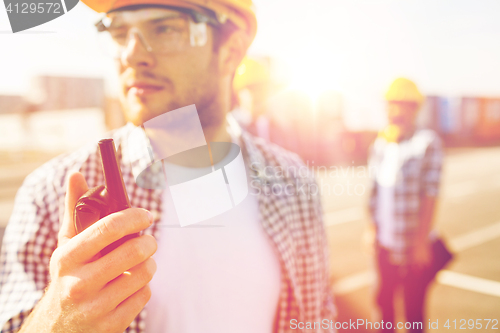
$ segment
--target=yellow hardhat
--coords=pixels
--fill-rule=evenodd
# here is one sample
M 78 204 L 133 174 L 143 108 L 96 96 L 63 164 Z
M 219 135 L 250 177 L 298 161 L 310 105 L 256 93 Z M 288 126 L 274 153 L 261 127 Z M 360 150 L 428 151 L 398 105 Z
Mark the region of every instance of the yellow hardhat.
M 256 17 L 252 0 L 81 0 L 90 8 L 98 12 L 107 12 L 125 7 L 137 5 L 160 5 L 193 9 L 208 9 L 212 11 L 216 14 L 217 19 L 220 23 L 224 23 L 229 20 L 235 24 L 240 29 L 246 31 L 249 37 L 249 45 L 256 35 L 257 25 Z
M 393 81 L 385 95 L 385 99 L 388 101 L 413 102 L 418 103 L 416 104 L 421 105 L 424 99 L 424 97 L 420 92 L 414 82 L 408 79 L 404 78 L 398 78 Z
M 245 57 L 237 69 L 234 78 L 233 85 L 235 90 L 239 91 L 243 89 L 252 85 L 267 83 L 270 81 L 270 75 L 268 69 L 262 64 L 258 61 L 248 57 Z

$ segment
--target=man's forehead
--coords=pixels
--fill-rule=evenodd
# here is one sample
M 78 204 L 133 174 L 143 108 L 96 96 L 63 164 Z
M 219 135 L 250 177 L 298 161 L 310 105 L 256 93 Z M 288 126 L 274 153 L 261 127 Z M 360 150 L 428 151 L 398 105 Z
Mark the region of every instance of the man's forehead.
M 159 8 L 141 8 L 143 9 L 125 10 L 119 10 L 106 14 L 105 18 L 106 22 L 102 22 L 107 26 L 110 26 L 112 23 L 117 24 L 132 24 L 141 22 L 154 20 L 168 18 L 174 18 L 179 17 L 182 15 L 180 12 L 173 9 Z

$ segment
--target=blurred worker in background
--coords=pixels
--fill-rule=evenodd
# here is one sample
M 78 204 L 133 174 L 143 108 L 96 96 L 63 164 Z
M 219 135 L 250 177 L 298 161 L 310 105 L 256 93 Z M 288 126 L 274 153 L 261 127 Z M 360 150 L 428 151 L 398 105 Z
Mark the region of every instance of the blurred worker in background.
M 306 167 L 298 156 L 241 130 L 230 118 L 234 75 L 256 33 L 256 19 L 251 0 L 83 0 L 91 9 L 106 13 L 96 26 L 105 37 L 115 59 L 120 79 L 120 98 L 128 124 L 112 133 L 132 208 L 104 217 L 79 234 L 74 230 L 73 215 L 76 202 L 88 189 L 103 184 L 97 144 L 57 157 L 28 176 L 18 193 L 2 246 L 2 267 L 0 279 L 0 327 L 2 332 L 90 332 L 191 333 L 273 333 L 295 332 L 292 322 L 314 322 L 319 319 L 336 320 L 328 273 L 328 250 L 319 195 L 299 192 L 298 188 L 313 188 L 314 177 L 310 174 L 274 176 L 272 171 L 298 170 Z M 253 187 L 246 199 L 226 212 L 212 218 L 206 228 L 174 228 L 179 225 L 169 188 L 141 188 L 134 180 L 127 146 L 130 133 L 146 122 L 163 114 L 194 103 L 207 142 L 234 142 L 240 147 Z M 142 235 L 126 242 L 102 257 L 98 255 L 100 250 L 126 235 L 144 231 Z M 287 195 L 268 190 L 275 184 L 287 184 Z M 261 104 L 254 103 L 257 118 L 263 114 Z M 193 170 L 194 166 L 175 165 L 184 172 Z M 201 203 L 195 203 L 193 209 L 208 209 Z
M 235 73 L 234 82 L 234 88 L 238 96 L 239 106 L 236 115 L 239 121 L 249 132 L 266 140 L 271 142 L 271 122 L 268 115 L 267 102 L 271 92 L 271 80 L 269 70 L 260 62 L 246 56 Z
M 392 328 L 385 331 L 394 331 L 394 296 L 397 285 L 403 285 L 406 320 L 410 322 L 422 322 L 422 327 L 412 327 L 411 332 L 423 332 L 423 310 L 427 283 L 423 282 L 422 276 L 430 265 L 432 257 L 430 238 L 430 233 L 437 199 L 443 156 L 442 143 L 437 134 L 430 130 L 416 128 L 416 117 L 424 99 L 414 82 L 404 78 L 398 78 L 391 85 L 386 93 L 388 126 L 380 132 L 371 149 L 369 159 L 370 170 L 374 170 L 375 175 L 370 200 L 370 212 L 373 223 L 367 231 L 367 239 L 374 241 L 378 280 L 376 299 L 383 321 L 392 323 Z

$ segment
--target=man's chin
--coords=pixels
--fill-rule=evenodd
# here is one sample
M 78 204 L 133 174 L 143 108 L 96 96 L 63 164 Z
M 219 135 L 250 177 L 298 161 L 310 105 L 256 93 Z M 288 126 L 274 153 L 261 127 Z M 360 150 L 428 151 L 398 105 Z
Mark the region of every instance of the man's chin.
M 136 103 L 130 103 L 125 107 L 126 113 L 125 111 L 126 120 L 137 126 L 141 126 L 145 122 L 167 112 L 175 110 L 188 105 L 180 105 L 176 103 L 164 104 L 155 107 L 147 104 L 134 102 Z M 197 106 L 197 109 L 201 125 L 204 130 L 208 130 L 210 128 L 214 128 L 219 127 L 222 122 L 224 122 L 225 114 L 221 114 L 210 112 L 212 110 L 206 110 Z
M 165 112 L 165 101 L 162 100 L 158 101 L 158 96 L 139 97 L 134 95 L 129 92 L 129 94 L 125 95 L 125 99 L 124 101 L 127 112 L 126 116 L 128 121 L 130 121 L 136 125 L 141 125 L 146 121 L 155 117 Z
M 135 103 L 131 105 L 130 104 L 125 108 L 127 109 L 126 114 L 127 121 L 131 121 L 134 125 L 139 126 L 145 122 L 155 117 L 162 113 L 155 114 L 150 108 L 143 104 L 137 104 Z

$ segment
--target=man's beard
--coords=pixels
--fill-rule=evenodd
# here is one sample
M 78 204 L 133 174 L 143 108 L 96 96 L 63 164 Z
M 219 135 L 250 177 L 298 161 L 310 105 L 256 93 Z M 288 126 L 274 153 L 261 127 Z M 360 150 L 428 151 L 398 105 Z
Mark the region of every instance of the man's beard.
M 128 110 L 128 114 L 134 119 L 133 122 L 137 125 L 141 125 L 145 122 L 168 112 L 173 111 L 186 106 L 194 104 L 197 110 L 201 125 L 204 130 L 208 130 L 218 128 L 225 120 L 225 114 L 223 104 L 219 95 L 217 80 L 208 80 L 204 82 L 194 83 L 192 90 L 182 93 L 188 98 L 180 99 L 172 98 L 172 96 L 165 96 L 166 100 L 171 99 L 162 105 L 151 108 L 146 101 L 139 102 L 137 101 L 127 101 L 127 96 L 122 103 L 125 103 L 124 108 Z M 165 84 L 172 85 L 172 82 L 167 78 L 161 78 L 150 72 L 143 72 L 141 76 L 149 77 L 153 77 L 157 80 L 162 80 Z M 212 78 L 218 75 L 215 69 L 207 77 Z M 171 91 L 164 92 L 175 96 L 175 90 Z

